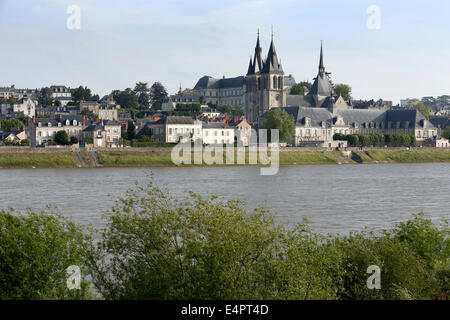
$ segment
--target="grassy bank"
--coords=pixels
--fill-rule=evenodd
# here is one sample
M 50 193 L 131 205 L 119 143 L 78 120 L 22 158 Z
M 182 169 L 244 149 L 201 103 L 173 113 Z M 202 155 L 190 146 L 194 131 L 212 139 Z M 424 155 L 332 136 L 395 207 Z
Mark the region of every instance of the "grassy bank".
M 404 163 L 427 162 L 446 162 L 450 161 L 450 150 L 432 150 L 428 149 L 426 150 L 369 150 L 359 153 L 363 161 L 367 163 L 374 162 L 389 162 Z
M 0 152 L 0 168 L 4 169 L 25 168 L 76 168 L 76 161 L 73 152 L 42 152 L 44 153 L 36 152 Z
M 163 151 L 151 152 L 153 151 L 101 151 L 97 153 L 100 163 L 105 167 L 147 167 L 170 166 L 175 166 L 171 159 L 171 153 Z M 321 164 L 335 164 L 338 162 L 332 153 L 327 151 L 287 151 L 283 152 L 280 152 L 279 159 L 281 165 L 298 165 Z M 249 155 L 247 151 L 245 162 L 247 165 L 249 162 Z M 226 163 L 226 154 L 225 152 L 223 162 Z M 203 161 L 202 165 L 206 166 L 207 164 Z M 236 154 L 234 163 L 237 163 Z M 257 163 L 260 164 L 259 158 Z
M 48 152 L 26 151 L 22 152 L 6 151 L 0 152 L 0 169 L 31 168 L 74 168 L 79 167 L 74 153 L 70 152 Z M 98 158 L 101 165 L 108 168 L 117 167 L 169 167 L 177 166 L 172 162 L 170 149 L 154 151 L 146 150 L 139 151 L 135 150 L 97 151 Z M 361 159 L 362 163 L 392 163 L 390 162 L 403 163 L 440 162 L 450 162 L 450 150 L 437 150 L 433 149 L 419 150 L 395 150 L 373 149 L 375 150 L 355 151 Z M 281 165 L 305 165 L 338 164 L 338 160 L 333 152 L 318 150 L 300 150 L 281 151 L 279 155 L 279 160 Z M 248 151 L 246 154 L 245 163 L 250 164 Z M 225 152 L 223 162 L 226 166 L 226 154 Z M 90 165 L 90 160 L 86 157 L 85 162 Z M 237 163 L 236 155 L 233 163 Z M 202 166 L 208 165 L 203 161 Z M 259 158 L 257 165 L 261 165 Z

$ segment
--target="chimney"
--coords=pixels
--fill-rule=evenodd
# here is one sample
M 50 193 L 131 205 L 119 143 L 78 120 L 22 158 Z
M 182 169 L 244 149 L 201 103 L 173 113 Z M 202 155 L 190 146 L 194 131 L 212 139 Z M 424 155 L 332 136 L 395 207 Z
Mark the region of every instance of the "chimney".
M 97 118 L 95 118 L 95 123 L 98 123 L 99 119 Z
M 33 123 L 36 123 L 36 116 L 33 116 Z
M 235 116 L 233 122 L 237 122 L 239 119 L 237 116 Z
M 83 127 L 87 126 L 86 125 L 86 117 L 87 116 L 83 115 Z

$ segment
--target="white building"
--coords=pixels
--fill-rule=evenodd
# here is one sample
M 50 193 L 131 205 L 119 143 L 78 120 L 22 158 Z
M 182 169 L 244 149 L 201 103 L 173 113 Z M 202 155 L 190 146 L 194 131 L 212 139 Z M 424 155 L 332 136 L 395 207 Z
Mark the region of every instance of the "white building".
M 17 102 L 19 103 L 14 104 L 13 107 L 13 112 L 23 113 L 26 117 L 33 118 L 36 114 L 37 101 L 33 100 L 29 98 L 22 98 L 22 99 Z
M 234 144 L 234 128 L 230 127 L 227 127 L 225 123 L 219 122 L 207 122 L 202 124 L 202 129 L 203 143 L 208 145 L 229 144 Z
M 201 121 L 195 120 L 190 117 L 176 116 L 167 116 L 156 121 L 147 123 L 141 131 L 146 132 L 150 130 L 152 134 L 152 142 L 178 143 L 180 141 L 185 141 L 189 140 L 194 141 L 202 138 L 202 125 Z

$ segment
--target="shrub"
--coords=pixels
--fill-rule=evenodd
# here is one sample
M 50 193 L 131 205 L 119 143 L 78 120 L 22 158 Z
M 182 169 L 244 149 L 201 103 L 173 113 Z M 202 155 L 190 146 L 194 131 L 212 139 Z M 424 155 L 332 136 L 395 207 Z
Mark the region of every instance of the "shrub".
M 94 284 L 104 297 L 111 299 L 336 299 L 334 278 L 340 274 L 336 262 L 337 253 L 333 248 L 319 245 L 320 237 L 312 233 L 308 228 L 300 226 L 290 231 L 276 226 L 271 218 L 261 209 L 247 212 L 240 201 L 219 201 L 215 199 L 206 200 L 194 193 L 183 203 L 167 197 L 165 192 L 151 185 L 131 192 L 115 206 L 109 218 L 108 229 L 102 233 L 102 241 L 91 257 Z
M 80 299 L 89 298 L 87 282 L 82 282 L 80 290 L 69 291 L 66 284 L 67 278 L 66 269 L 72 265 L 83 266 L 84 249 L 88 239 L 82 232 L 80 228 L 73 223 L 53 214 L 45 213 L 36 214 L 30 211 L 25 215 L 4 211 L 0 211 L 0 300 L 19 299 Z

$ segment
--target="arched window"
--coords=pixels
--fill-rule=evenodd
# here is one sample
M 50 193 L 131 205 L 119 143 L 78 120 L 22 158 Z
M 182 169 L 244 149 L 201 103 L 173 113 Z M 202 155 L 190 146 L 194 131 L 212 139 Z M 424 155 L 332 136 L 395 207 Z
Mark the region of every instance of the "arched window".
M 282 89 L 282 78 L 281 75 L 278 79 L 278 89 Z
M 258 78 L 257 83 L 257 90 L 260 90 L 261 88 L 261 78 Z
M 66 125 L 69 126 L 70 125 L 70 121 L 68 120 L 66 120 Z
M 276 89 L 277 89 L 277 78 L 275 75 L 273 78 L 273 88 Z

